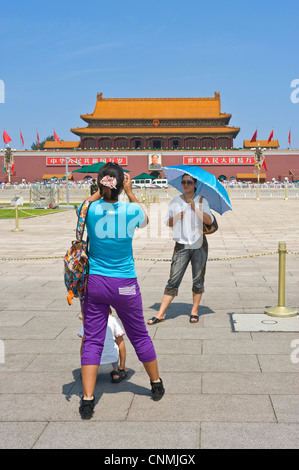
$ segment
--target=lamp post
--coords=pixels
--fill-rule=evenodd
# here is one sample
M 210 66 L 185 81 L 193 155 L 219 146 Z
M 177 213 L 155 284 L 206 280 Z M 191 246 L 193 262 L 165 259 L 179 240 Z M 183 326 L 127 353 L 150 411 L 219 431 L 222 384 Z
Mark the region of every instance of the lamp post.
M 69 205 L 69 180 L 68 165 L 69 157 L 65 157 L 65 164 L 66 184 L 66 192 L 67 208 Z
M 252 148 L 252 149 L 254 152 L 254 156 L 255 166 L 257 166 L 257 177 L 258 175 L 257 182 L 257 200 L 259 200 L 259 193 L 260 175 L 260 168 L 263 162 L 264 157 L 263 153 L 265 149 L 260 148 L 259 143 L 258 146 L 256 148 Z
M 72 157 L 67 157 L 66 155 L 65 160 L 65 166 L 66 184 L 66 192 L 67 208 L 69 205 L 69 174 L 72 174 L 68 172 L 68 166 L 70 161 L 74 161 L 74 158 Z M 75 163 L 80 166 L 82 166 L 82 164 L 77 161 Z
M 11 168 L 13 164 L 13 156 L 12 149 L 8 146 L 7 146 L 4 153 L 4 163 L 5 169 L 8 174 L 8 181 L 10 184 L 11 180 Z

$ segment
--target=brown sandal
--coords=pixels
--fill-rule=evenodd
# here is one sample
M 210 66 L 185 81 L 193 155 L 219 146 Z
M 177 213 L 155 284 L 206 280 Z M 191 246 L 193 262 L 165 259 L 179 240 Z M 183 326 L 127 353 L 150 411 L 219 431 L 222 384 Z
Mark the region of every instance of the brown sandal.
M 148 326 L 149 325 L 154 325 L 161 322 L 164 322 L 165 319 L 160 319 L 156 317 L 152 317 L 152 318 L 148 320 Z M 150 324 L 149 322 L 150 320 L 151 322 Z
M 197 315 L 191 315 L 189 321 L 191 323 L 197 323 L 199 320 L 199 316 Z

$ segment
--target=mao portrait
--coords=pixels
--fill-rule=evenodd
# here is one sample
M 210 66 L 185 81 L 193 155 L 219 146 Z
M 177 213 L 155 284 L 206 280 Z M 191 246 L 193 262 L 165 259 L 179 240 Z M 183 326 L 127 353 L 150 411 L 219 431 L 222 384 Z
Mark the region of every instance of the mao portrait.
M 160 153 L 150 153 L 148 159 L 149 170 L 161 170 L 162 168 L 162 157 Z

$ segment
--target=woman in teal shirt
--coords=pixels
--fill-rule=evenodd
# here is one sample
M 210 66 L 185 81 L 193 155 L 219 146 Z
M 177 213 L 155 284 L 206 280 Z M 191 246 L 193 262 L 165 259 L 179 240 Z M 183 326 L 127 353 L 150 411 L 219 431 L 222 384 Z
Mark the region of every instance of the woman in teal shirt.
M 142 300 L 134 264 L 132 244 L 135 228 L 148 224 L 148 219 L 133 193 L 131 180 L 128 174 L 124 174 L 122 169 L 118 164 L 108 163 L 100 169 L 98 176 L 98 183 L 99 191 L 89 198 L 95 202 L 90 205 L 86 224 L 89 241 L 89 275 L 86 295 L 83 304 L 84 332 L 84 339 L 81 358 L 83 389 L 84 394 L 80 407 L 80 412 L 83 419 L 89 419 L 93 414 L 95 398 L 93 394 L 105 338 L 110 305 L 115 309 L 134 348 L 139 359 L 143 363 L 150 380 L 153 400 L 160 400 L 164 393 L 164 387 L 159 375 L 155 350 L 151 339 L 146 328 L 143 313 Z M 119 201 L 119 195 L 124 188 L 130 202 Z

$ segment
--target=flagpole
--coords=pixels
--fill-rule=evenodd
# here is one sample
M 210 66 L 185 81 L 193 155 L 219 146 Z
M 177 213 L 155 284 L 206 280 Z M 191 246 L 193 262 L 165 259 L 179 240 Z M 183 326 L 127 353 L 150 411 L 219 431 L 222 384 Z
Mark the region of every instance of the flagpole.
M 21 151 L 23 149 L 24 145 L 24 141 L 23 136 L 20 128 L 20 141 Z
M 36 127 L 37 139 L 37 146 L 40 147 L 39 138 L 39 134 L 37 129 Z

